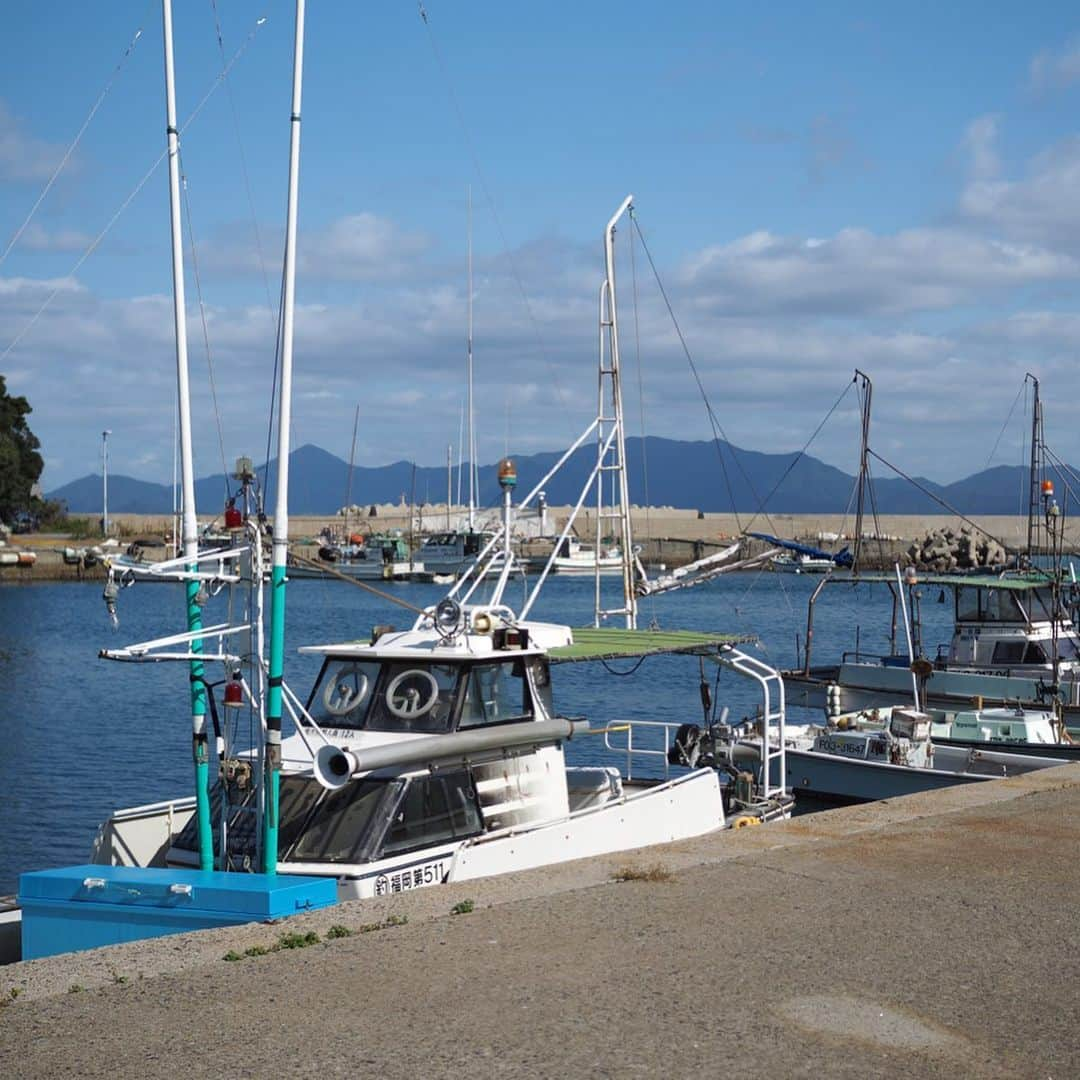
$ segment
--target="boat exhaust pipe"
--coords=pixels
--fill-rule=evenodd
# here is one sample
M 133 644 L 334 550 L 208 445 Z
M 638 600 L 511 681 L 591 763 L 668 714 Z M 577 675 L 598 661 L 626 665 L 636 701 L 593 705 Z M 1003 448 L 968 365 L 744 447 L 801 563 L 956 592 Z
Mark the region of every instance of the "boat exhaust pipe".
M 531 752 L 542 747 L 559 743 L 589 729 L 588 721 L 557 718 L 492 726 L 487 730 L 480 728 L 379 745 L 360 750 L 346 750 L 330 744 L 319 747 L 312 765 L 315 778 L 327 789 L 336 790 L 344 786 L 355 774 L 385 768 L 429 768 L 441 766 L 478 764 Z
M 321 785 L 329 790 L 338 790 L 347 784 L 357 770 L 358 763 L 354 754 L 335 745 L 327 744 L 319 748 L 314 758 L 313 767 L 314 776 Z

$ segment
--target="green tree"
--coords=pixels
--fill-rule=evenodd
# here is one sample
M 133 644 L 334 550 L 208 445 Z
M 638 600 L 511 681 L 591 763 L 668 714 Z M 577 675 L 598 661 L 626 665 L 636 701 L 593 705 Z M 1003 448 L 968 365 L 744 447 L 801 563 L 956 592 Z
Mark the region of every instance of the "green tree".
M 29 508 L 31 504 L 31 490 L 42 472 L 44 462 L 38 451 L 40 444 L 28 426 L 26 418 L 32 410 L 25 397 L 8 395 L 4 376 L 0 375 L 0 521 L 9 520 L 15 512 Z

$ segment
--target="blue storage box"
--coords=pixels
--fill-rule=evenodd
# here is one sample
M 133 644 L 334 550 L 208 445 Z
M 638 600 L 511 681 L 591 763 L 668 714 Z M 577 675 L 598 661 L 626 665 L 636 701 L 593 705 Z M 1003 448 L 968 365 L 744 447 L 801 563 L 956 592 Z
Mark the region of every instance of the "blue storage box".
M 330 906 L 337 901 L 336 879 L 328 878 L 97 865 L 84 865 L 21 874 L 18 897 L 22 908 L 22 956 L 23 960 L 194 930 L 263 921 Z

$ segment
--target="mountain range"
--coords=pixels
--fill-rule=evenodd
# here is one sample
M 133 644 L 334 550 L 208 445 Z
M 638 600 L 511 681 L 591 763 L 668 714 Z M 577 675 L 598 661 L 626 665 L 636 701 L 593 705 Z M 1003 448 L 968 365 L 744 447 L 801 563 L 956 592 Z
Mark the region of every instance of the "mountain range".
M 854 477 L 809 455 L 760 453 L 721 442 L 636 438 L 625 441 L 632 503 L 726 512 L 753 513 L 766 498 L 769 513 L 843 513 L 853 506 Z M 414 502 L 446 503 L 447 468 L 414 466 L 405 460 L 378 467 L 355 467 L 350 486 L 347 462 L 309 443 L 290 454 L 290 512 L 299 515 L 331 515 L 344 504 L 347 490 L 354 504 Z M 945 486 L 920 477 L 916 483 L 965 514 L 1006 515 L 1026 512 L 1027 468 L 999 465 Z M 168 514 L 173 506 L 172 486 L 109 474 L 109 513 Z M 942 507 L 906 479 L 875 479 L 872 490 L 879 514 L 944 513 Z M 574 504 L 596 457 L 595 445 L 580 447 L 546 488 L 549 505 Z M 101 513 L 102 476 L 90 474 L 49 492 L 47 498 L 65 501 L 70 513 Z M 520 494 L 529 491 L 561 457 L 560 451 L 515 457 Z M 204 513 L 223 508 L 229 484 L 221 473 L 196 481 L 196 503 Z M 479 504 L 485 507 L 498 504 L 497 464 L 479 468 Z M 258 470 L 272 508 L 276 481 L 276 461 Z

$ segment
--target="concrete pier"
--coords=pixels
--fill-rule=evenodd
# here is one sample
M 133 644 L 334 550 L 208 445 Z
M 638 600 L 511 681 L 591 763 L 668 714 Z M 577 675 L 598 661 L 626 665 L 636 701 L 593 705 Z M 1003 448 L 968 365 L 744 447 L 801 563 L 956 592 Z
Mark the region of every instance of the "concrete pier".
M 1020 777 L 831 812 L 607 858 L 348 905 L 278 925 L 212 931 L 0 968 L 0 1075 L 13 1077 L 182 1075 L 563 1077 L 592 1076 L 1066 1077 L 1080 1074 L 1079 907 L 1080 764 Z M 228 962 L 223 956 L 277 941 L 284 929 L 319 932 L 321 944 Z M 325 940 L 333 924 L 350 929 L 351 936 Z M 468 899 L 474 910 L 453 916 L 452 907 Z

